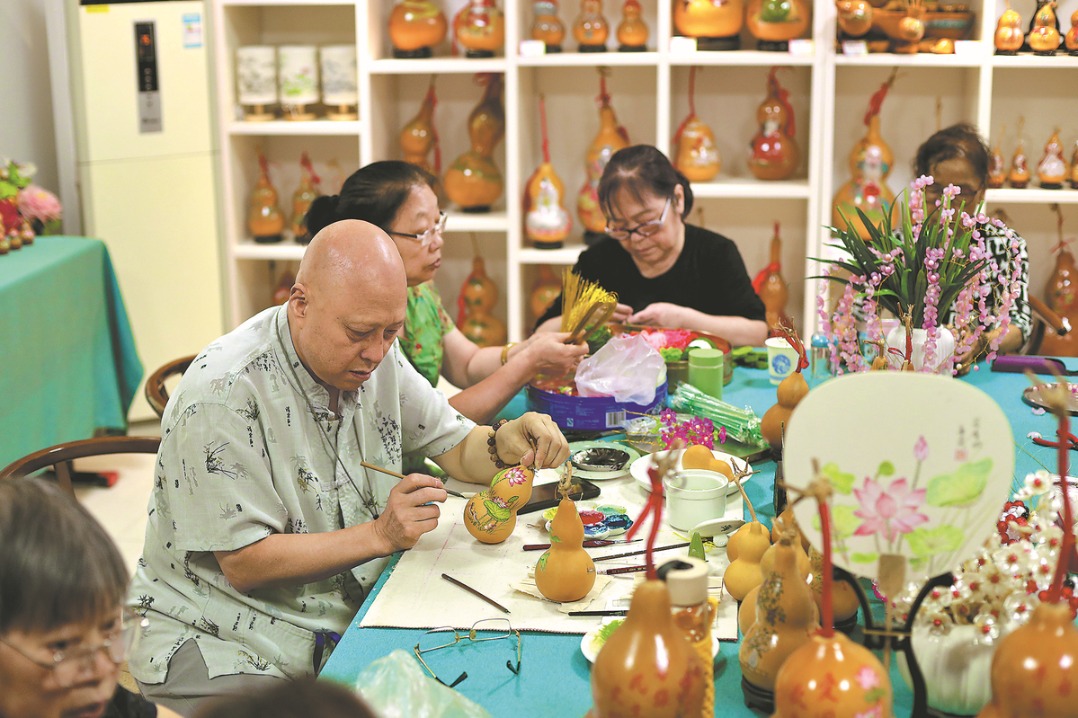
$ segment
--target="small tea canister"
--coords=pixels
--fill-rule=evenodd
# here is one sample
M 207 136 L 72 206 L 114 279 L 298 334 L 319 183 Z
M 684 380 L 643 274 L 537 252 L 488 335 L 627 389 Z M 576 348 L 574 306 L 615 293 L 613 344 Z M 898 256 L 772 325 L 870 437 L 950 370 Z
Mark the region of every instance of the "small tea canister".
M 724 372 L 724 353 L 721 349 L 695 347 L 688 350 L 688 383 L 705 393 L 717 399 L 722 399 Z
M 834 376 L 831 365 L 831 346 L 828 337 L 818 332 L 811 337 L 811 365 L 810 384 L 814 386 Z

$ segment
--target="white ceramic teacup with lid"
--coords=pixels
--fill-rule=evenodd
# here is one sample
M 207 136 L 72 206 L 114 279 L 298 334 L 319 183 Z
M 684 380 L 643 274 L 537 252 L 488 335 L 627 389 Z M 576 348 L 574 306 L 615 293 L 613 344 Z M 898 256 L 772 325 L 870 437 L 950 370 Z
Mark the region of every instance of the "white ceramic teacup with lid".
M 703 469 L 683 469 L 664 481 L 667 513 L 666 518 L 670 526 L 679 530 L 688 531 L 706 521 L 723 517 L 726 510 L 726 501 L 729 479 L 721 473 Z

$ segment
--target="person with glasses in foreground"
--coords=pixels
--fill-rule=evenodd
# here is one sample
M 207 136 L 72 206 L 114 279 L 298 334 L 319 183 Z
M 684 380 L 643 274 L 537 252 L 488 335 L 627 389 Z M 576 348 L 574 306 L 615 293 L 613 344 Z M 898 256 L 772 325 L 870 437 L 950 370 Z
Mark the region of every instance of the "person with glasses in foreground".
M 400 335 L 400 347 L 419 372 L 435 387 L 441 374 L 462 391 L 449 398 L 450 405 L 475 422 L 488 422 L 538 373 L 561 375 L 573 370 L 588 352 L 586 343 L 566 344 L 568 333 L 534 335 L 523 342 L 483 348 L 470 341 L 452 322 L 433 283 L 442 260 L 446 214 L 440 210 L 434 189 L 437 178 L 417 166 L 403 161 L 377 161 L 358 170 L 345 181 L 339 195 L 316 198 L 307 215 L 307 226 L 313 231 L 341 219 L 360 219 L 379 226 L 390 235 L 404 260 L 408 284 L 408 305 L 405 323 Z
M 625 323 L 686 329 L 719 335 L 735 345 L 762 345 L 768 334 L 764 305 L 755 292 L 736 244 L 729 238 L 685 222 L 694 204 L 690 182 L 652 145 L 636 145 L 617 151 L 605 167 L 598 189 L 599 202 L 607 219 L 605 236 L 581 254 L 573 271 L 618 295 L 619 303 L 612 321 Z M 562 303 L 560 295 L 536 325 L 541 332 L 559 328 Z
M 913 165 L 915 176 L 933 176 L 933 184 L 925 187 L 926 210 L 931 211 L 949 184 L 960 189 L 952 204 L 957 213 L 965 212 L 977 220 L 977 227 L 984 237 L 988 251 L 1000 268 L 1011 268 L 1012 259 L 1010 239 L 983 214 L 985 194 L 988 178 L 989 148 L 975 127 L 964 122 L 937 131 L 918 148 Z M 1029 338 L 1032 324 L 1030 306 L 1028 302 L 1028 256 L 1025 239 L 1017 237 L 1020 248 L 1021 274 L 1019 278 L 1020 292 L 1010 308 L 1010 323 L 999 347 L 1000 354 L 1017 352 Z M 975 360 L 984 355 L 990 341 L 999 332 L 998 328 L 982 334 L 979 344 L 965 356 L 956 356 L 956 363 L 968 365 L 971 357 Z M 990 311 L 1002 302 L 1003 282 L 996 282 L 990 303 Z M 947 316 L 941 317 L 943 324 L 952 322 L 952 312 L 948 311 Z
M 0 699 L 0 718 L 178 718 L 174 712 L 158 707 L 117 685 L 121 665 L 140 630 L 139 619 L 122 613 L 129 575 L 120 554 L 100 524 L 77 502 L 54 485 L 38 479 L 19 479 L 0 482 Z

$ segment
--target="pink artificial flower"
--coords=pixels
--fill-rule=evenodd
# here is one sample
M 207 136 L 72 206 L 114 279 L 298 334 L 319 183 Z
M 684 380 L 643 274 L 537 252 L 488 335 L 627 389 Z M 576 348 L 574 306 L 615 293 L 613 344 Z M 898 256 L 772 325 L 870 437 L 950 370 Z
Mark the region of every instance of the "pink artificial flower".
M 54 194 L 36 185 L 32 184 L 18 192 L 17 198 L 18 208 L 21 215 L 28 220 L 37 220 L 43 223 L 62 218 L 61 204 Z
M 889 542 L 894 540 L 898 534 L 906 534 L 918 526 L 928 522 L 929 517 L 917 511 L 925 501 L 926 489 L 911 490 L 907 478 L 901 478 L 892 482 L 885 490 L 876 480 L 866 477 L 861 489 L 854 488 L 853 492 L 861 507 L 853 514 L 864 520 L 854 534 L 858 536 L 873 535 L 881 531 Z
M 866 665 L 859 669 L 855 677 L 858 684 L 862 689 L 867 691 L 880 685 L 879 675 L 870 666 Z

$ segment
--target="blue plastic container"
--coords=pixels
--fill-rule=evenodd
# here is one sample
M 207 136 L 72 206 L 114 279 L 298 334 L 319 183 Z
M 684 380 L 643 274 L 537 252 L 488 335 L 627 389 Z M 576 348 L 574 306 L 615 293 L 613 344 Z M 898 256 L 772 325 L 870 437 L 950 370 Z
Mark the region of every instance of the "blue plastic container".
M 629 412 L 646 413 L 664 404 L 667 394 L 667 381 L 656 387 L 655 397 L 650 404 L 619 403 L 612 397 L 586 397 L 565 395 L 547 391 L 528 385 L 526 391 L 527 401 L 529 410 L 548 414 L 561 429 L 577 431 L 600 431 L 620 427 L 625 420 L 633 416 Z

